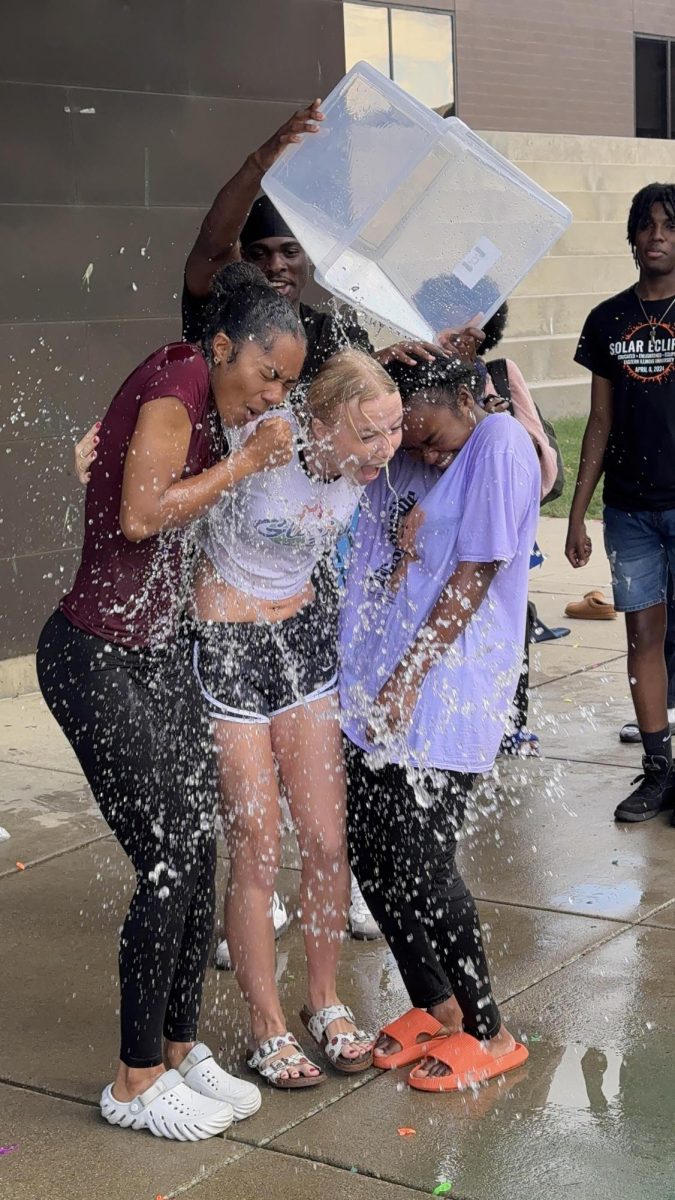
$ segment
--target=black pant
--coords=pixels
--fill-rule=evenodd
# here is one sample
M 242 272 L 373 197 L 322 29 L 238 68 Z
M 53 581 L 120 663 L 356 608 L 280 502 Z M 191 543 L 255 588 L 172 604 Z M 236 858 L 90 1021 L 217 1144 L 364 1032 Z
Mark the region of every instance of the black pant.
M 121 992 L 121 1060 L 130 1067 L 150 1067 L 162 1062 L 162 1034 L 173 1041 L 194 1041 L 215 910 L 215 794 L 211 742 L 208 727 L 184 642 L 156 652 L 121 648 L 77 629 L 58 611 L 48 621 L 40 637 L 37 655 L 38 677 L 43 696 L 74 749 L 102 813 L 136 870 L 136 889 L 121 933 L 119 957 Z
M 413 769 L 391 764 L 373 770 L 365 753 L 345 739 L 348 786 L 348 833 L 351 864 L 368 904 L 393 953 L 413 1006 L 426 1009 L 441 1003 L 454 994 L 462 1010 L 466 1032 L 482 1038 L 493 1036 L 501 1026 L 499 1010 L 493 997 L 478 915 L 472 897 L 455 866 L 456 846 L 474 776 L 446 771 Z
M 527 721 L 529 705 L 529 682 L 531 634 L 536 610 L 532 603 L 528 601 L 526 620 L 524 653 L 513 703 L 514 712 L 512 721 L 513 731 L 523 730 L 527 725 Z M 511 733 L 511 723 L 508 728 Z

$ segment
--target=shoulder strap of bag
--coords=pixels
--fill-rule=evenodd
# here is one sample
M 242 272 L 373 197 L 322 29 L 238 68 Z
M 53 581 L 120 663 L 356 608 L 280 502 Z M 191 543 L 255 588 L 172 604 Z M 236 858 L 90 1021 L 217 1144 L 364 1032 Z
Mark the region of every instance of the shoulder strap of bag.
M 510 403 L 512 398 L 506 359 L 502 358 L 486 363 L 486 367 L 496 390 L 499 396 Z
M 554 450 L 556 454 L 557 464 L 557 474 L 556 479 L 551 490 L 542 500 L 542 505 L 559 498 L 563 493 L 565 481 L 565 473 L 562 455 L 553 424 L 548 419 L 544 417 L 537 405 L 535 406 L 550 445 Z

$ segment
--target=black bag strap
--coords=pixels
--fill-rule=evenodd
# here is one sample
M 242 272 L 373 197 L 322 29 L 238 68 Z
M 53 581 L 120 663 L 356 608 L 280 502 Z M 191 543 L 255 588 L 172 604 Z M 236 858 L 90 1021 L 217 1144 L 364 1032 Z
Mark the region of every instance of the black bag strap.
M 503 399 L 511 403 L 512 398 L 510 382 L 508 376 L 507 360 L 502 358 L 485 363 L 487 370 L 491 378 L 498 395 Z
M 563 493 L 565 481 L 565 470 L 562 455 L 553 424 L 548 419 L 544 417 L 537 405 L 535 406 L 550 445 L 554 450 L 556 454 L 557 464 L 557 474 L 556 479 L 550 491 L 541 501 L 542 505 L 560 497 Z

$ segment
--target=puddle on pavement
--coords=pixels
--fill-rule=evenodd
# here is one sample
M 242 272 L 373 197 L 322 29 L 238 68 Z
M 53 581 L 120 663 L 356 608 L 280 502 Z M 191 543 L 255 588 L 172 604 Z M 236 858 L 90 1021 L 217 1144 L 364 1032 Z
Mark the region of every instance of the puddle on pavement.
M 581 909 L 592 906 L 598 914 L 604 916 L 619 916 L 637 907 L 643 898 L 643 889 L 636 880 L 624 880 L 613 884 L 589 883 L 577 884 L 565 891 L 551 898 L 551 903 L 556 906 L 566 905 L 575 909 Z
M 622 1069 L 625 1064 L 625 1056 L 613 1050 L 605 1050 L 573 1044 L 566 1047 L 552 1077 L 545 1105 L 561 1107 L 579 1112 L 587 1111 L 594 1114 L 604 1113 L 619 1104 L 622 1087 Z

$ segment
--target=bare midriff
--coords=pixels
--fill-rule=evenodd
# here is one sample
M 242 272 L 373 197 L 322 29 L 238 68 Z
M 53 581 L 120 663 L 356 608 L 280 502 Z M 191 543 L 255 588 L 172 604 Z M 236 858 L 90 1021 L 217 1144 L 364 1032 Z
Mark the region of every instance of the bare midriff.
M 310 580 L 302 590 L 291 597 L 278 600 L 265 599 L 253 596 L 224 581 L 207 558 L 203 555 L 198 562 L 195 574 L 192 607 L 193 616 L 200 621 L 232 622 L 236 623 L 253 622 L 277 622 L 286 620 L 296 615 L 303 607 L 313 602 L 316 593 Z

